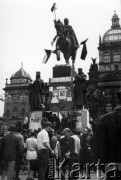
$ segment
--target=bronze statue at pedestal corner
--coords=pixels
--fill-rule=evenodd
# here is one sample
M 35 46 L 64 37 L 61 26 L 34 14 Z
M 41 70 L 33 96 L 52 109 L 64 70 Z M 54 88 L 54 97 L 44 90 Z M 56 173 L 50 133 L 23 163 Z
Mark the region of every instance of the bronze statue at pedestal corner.
M 29 95 L 30 109 L 32 111 L 37 111 L 42 109 L 43 100 L 42 97 L 42 93 L 44 85 L 44 81 L 41 79 L 40 78 L 40 72 L 36 72 L 36 79 L 33 83 L 33 84 L 30 85 L 30 97 Z
M 82 68 L 80 68 L 78 69 L 78 73 L 75 77 L 75 80 L 73 82 L 74 85 L 73 90 L 73 108 L 82 109 L 83 107 L 84 105 L 85 107 L 86 101 L 86 95 L 87 91 L 86 78 L 87 78 L 85 74 L 82 72 Z

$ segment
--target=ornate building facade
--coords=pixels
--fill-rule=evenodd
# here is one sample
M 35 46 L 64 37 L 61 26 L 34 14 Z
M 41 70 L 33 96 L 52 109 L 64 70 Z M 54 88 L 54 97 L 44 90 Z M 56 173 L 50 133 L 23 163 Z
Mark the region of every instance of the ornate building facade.
M 6 81 L 5 88 L 3 89 L 5 92 L 4 113 L 3 116 L 5 120 L 23 120 L 25 116 L 28 116 L 31 110 L 30 107 L 30 91 L 32 83 L 32 79 L 28 73 L 21 67 L 19 70 L 10 77 L 10 83 L 8 83 L 8 79 L 6 79 Z M 44 83 L 44 87 L 42 93 L 43 103 L 45 107 L 45 110 L 48 110 L 49 106 L 49 85 L 48 83 Z M 40 71 L 35 73 L 39 73 L 40 75 Z
M 99 80 L 98 85 L 101 90 L 104 91 L 105 95 L 105 106 L 104 111 L 107 112 L 108 112 L 114 109 L 114 107 L 118 104 L 117 99 L 117 92 L 121 90 L 121 27 L 120 27 L 118 15 L 114 12 L 114 14 L 112 17 L 112 24 L 111 29 L 108 30 L 103 36 L 103 38 L 100 37 L 98 51 L 99 49 Z
M 29 110 L 29 84 L 33 83 L 32 82 L 32 80 L 29 74 L 21 67 L 17 72 L 12 75 L 10 79 L 10 81 L 9 85 L 6 78 L 6 84 L 4 89 L 5 93 L 5 97 L 4 112 L 4 118 L 7 119 L 22 119 L 28 114 Z

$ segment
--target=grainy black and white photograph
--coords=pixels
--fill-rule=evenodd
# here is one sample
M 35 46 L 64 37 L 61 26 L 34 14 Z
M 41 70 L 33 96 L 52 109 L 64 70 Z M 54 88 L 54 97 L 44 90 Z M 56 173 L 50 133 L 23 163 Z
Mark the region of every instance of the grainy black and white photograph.
M 121 180 L 121 0 L 0 0 L 0 180 L 75 180 L 88 179 L 97 180 L 101 179 L 108 180 Z

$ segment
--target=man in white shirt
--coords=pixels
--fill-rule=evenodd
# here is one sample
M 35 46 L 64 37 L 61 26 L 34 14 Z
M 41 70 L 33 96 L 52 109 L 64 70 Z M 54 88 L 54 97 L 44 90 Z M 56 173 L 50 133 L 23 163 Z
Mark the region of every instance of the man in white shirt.
M 70 137 L 73 137 L 75 141 L 75 162 L 79 162 L 79 158 L 80 154 L 81 144 L 79 136 L 79 132 L 78 132 L 75 130 L 74 129 L 74 134 Z
M 48 121 L 44 123 L 44 128 L 38 133 L 37 138 L 38 155 L 38 180 L 45 180 L 45 174 L 47 170 L 48 165 L 49 153 L 55 154 L 53 153 L 55 152 L 51 149 L 49 141 L 50 141 L 49 138 L 48 131 L 49 131 L 51 127 L 51 123 Z

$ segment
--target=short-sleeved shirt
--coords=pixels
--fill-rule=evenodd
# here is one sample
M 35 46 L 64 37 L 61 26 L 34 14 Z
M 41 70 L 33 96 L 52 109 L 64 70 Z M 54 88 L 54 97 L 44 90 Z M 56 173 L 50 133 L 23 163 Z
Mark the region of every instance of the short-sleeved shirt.
M 27 160 L 31 160 L 36 159 L 37 155 L 37 151 L 36 153 L 37 147 L 37 139 L 34 137 L 29 137 L 31 138 L 27 138 L 26 143 L 26 145 L 25 145 L 27 148 L 26 158 Z
M 80 153 L 81 146 L 80 145 L 80 139 L 77 135 L 73 135 L 70 137 L 74 138 L 75 142 L 75 153 L 78 154 Z
M 37 138 L 37 144 L 38 150 L 45 149 L 47 149 L 44 145 L 43 143 L 48 143 L 49 145 L 49 136 L 47 131 L 45 130 L 47 129 L 44 129 L 38 133 Z

